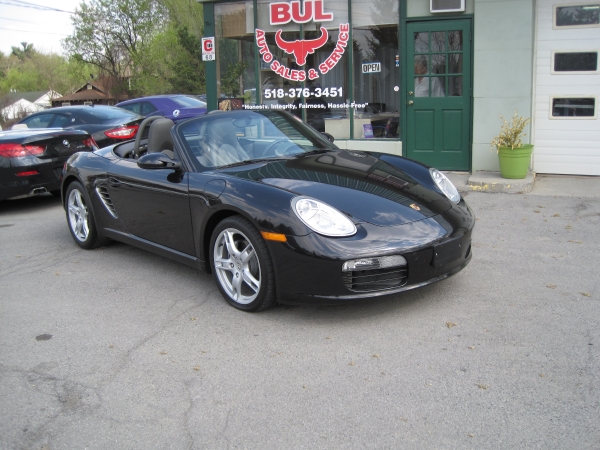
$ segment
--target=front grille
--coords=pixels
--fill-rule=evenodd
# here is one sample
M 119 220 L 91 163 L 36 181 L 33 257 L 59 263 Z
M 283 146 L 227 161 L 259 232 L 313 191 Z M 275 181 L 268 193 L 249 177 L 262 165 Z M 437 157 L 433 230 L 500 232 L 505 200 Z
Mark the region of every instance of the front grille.
M 106 186 L 97 186 L 96 191 L 101 199 L 104 205 L 112 216 L 115 218 L 118 218 L 116 211 L 114 207 Z
M 347 289 L 357 292 L 367 292 L 385 290 L 403 286 L 407 282 L 408 272 L 408 266 L 404 265 L 399 267 L 391 267 L 368 270 L 356 270 L 348 272 L 342 272 L 342 279 Z

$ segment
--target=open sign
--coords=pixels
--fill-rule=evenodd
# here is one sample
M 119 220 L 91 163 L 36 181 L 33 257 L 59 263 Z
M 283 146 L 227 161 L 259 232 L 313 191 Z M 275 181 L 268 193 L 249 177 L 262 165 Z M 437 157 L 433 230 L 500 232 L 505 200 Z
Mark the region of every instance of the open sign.
M 381 63 L 379 62 L 374 62 L 370 63 L 363 63 L 362 66 L 362 73 L 376 73 L 381 72 Z

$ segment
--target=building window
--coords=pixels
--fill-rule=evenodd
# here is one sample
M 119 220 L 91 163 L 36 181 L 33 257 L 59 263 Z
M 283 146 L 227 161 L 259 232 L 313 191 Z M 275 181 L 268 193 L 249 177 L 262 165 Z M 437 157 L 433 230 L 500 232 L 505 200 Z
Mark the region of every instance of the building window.
M 553 28 L 558 29 L 565 28 L 596 27 L 600 26 L 600 3 L 589 3 L 591 4 L 569 5 L 554 5 L 554 17 Z
M 253 14 L 252 3 L 224 3 L 215 5 L 216 34 L 217 74 L 217 96 L 219 104 L 219 109 L 229 110 L 234 109 L 241 109 L 244 104 L 255 103 L 255 66 L 253 20 Z
M 400 70 L 398 42 L 399 42 L 399 2 L 395 0 L 384 0 L 374 3 L 369 0 L 352 0 L 353 45 L 353 59 L 354 101 L 358 106 L 354 118 L 355 136 L 357 130 L 364 133 L 364 127 L 371 129 L 375 138 L 397 138 L 399 134 L 399 126 L 400 94 L 399 90 Z
M 84 103 L 82 104 L 87 105 L 91 105 L 94 103 L 91 101 L 84 101 Z
M 598 73 L 598 52 L 561 52 L 555 51 L 553 54 L 553 68 L 552 73 Z
M 597 118 L 596 103 L 596 97 L 551 97 L 551 118 L 556 119 L 593 119 Z
M 70 106 L 70 102 L 62 102 L 62 105 L 60 106 Z

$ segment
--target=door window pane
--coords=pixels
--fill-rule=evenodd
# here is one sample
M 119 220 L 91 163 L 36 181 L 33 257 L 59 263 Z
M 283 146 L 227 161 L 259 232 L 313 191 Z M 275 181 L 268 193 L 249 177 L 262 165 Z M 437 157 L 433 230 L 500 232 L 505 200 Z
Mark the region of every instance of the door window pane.
M 52 125 L 53 128 L 63 128 L 70 125 L 71 123 L 71 118 L 68 116 L 60 114 L 61 115 L 57 114 L 54 118 Z
M 446 72 L 446 55 L 444 54 L 438 55 L 440 54 L 436 55 L 432 55 L 431 60 L 431 66 L 432 64 L 431 70 L 433 74 L 445 74 Z
M 448 51 L 463 51 L 462 30 L 457 30 L 455 31 L 448 31 Z
M 463 85 L 463 76 L 449 76 L 448 79 L 448 91 L 447 96 L 463 96 L 463 91 L 462 87 Z
M 26 124 L 28 128 L 46 128 L 49 124 L 54 115 L 52 114 L 40 114 L 26 119 L 21 122 Z
M 554 55 L 554 72 L 568 72 L 589 71 L 593 72 L 598 70 L 598 52 L 576 52 L 562 53 L 556 52 Z
M 429 53 L 429 32 L 419 32 L 414 34 L 414 53 Z
M 463 69 L 463 55 L 461 54 L 450 54 L 449 56 L 449 60 L 448 73 L 453 74 L 455 74 L 462 73 Z
M 446 33 L 444 32 L 432 32 L 431 35 L 431 51 L 436 52 L 442 52 L 446 50 Z
M 445 81 L 446 77 L 431 77 L 431 93 L 430 97 L 444 97 L 445 95 Z

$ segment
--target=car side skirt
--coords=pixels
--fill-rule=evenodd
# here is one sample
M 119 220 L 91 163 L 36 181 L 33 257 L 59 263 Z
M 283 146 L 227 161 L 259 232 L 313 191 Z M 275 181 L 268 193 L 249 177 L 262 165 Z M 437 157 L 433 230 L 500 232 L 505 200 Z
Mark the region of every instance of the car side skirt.
M 180 252 L 133 235 L 109 228 L 105 228 L 100 232 L 103 236 L 117 241 L 122 242 L 167 258 L 200 270 L 206 270 L 206 266 L 205 261 L 201 260 L 197 257 Z

